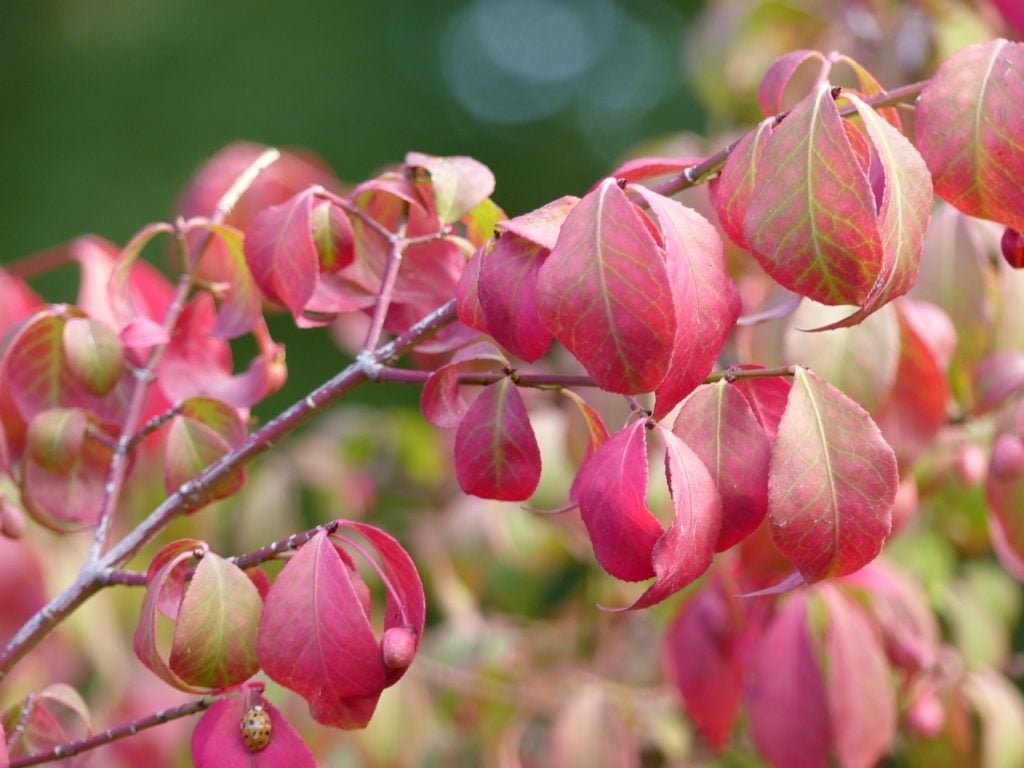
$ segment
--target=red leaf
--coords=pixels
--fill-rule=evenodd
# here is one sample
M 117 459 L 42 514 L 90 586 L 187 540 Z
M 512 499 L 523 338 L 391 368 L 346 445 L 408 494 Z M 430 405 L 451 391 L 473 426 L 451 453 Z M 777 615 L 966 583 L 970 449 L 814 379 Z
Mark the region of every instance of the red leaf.
M 541 265 L 549 253 L 547 249 L 507 231 L 488 248 L 480 249 L 474 258 L 479 260 L 477 290 L 484 326 L 490 335 L 513 354 L 529 362 L 534 362 L 546 352 L 551 342 L 551 334 L 541 322 L 538 311 L 537 279 Z
M 740 247 L 749 250 L 744 231 L 744 218 L 756 186 L 757 170 L 761 155 L 774 130 L 775 119 L 766 119 L 740 139 L 726 161 L 719 176 L 711 181 L 709 186 L 720 224 L 728 236 Z
M 455 465 L 459 484 L 465 493 L 485 498 L 514 501 L 526 500 L 534 493 L 540 478 L 541 462 L 539 450 L 522 397 L 512 380 L 507 377 L 486 387 L 469 408 L 459 425 L 455 445 Z
M 755 188 L 744 219 L 744 233 L 754 255 L 772 278 L 785 287 L 824 304 L 860 304 L 870 295 L 881 269 L 883 257 L 875 199 L 861 155 L 852 146 L 826 82 L 798 104 L 773 133 L 760 158 Z
M 819 69 L 813 82 L 814 86 L 822 82 L 828 75 L 831 65 L 821 52 L 813 50 L 802 49 L 789 52 L 775 60 L 765 73 L 759 86 L 758 99 L 762 112 L 767 116 L 773 116 L 784 111 L 783 95 L 795 73 L 805 62 L 814 60 L 818 61 Z
M 721 497 L 722 523 L 715 549 L 720 551 L 727 549 L 751 534 L 765 517 L 768 503 L 768 473 L 771 447 L 765 432 L 755 417 L 742 393 L 723 381 L 699 387 L 684 401 L 676 419 L 672 431 L 688 445 L 707 467 Z
M 582 518 L 590 537 L 596 558 L 603 569 L 613 576 L 626 581 L 641 581 L 655 575 L 651 557 L 654 546 L 663 533 L 662 526 L 647 507 L 645 498 L 649 474 L 646 449 L 646 427 L 642 421 L 637 421 L 617 432 L 594 453 L 581 467 L 573 484 Z
M 267 208 L 254 218 L 246 231 L 244 246 L 245 255 L 257 285 L 270 300 L 281 303 L 295 315 L 299 315 L 315 289 L 319 267 L 319 258 L 312 233 L 312 209 L 316 188 L 311 188 L 295 195 L 284 203 Z
M 485 242 L 473 255 L 468 262 L 460 278 L 456 288 L 457 314 L 460 322 L 483 333 L 487 333 L 486 325 L 482 308 L 479 297 L 479 275 L 484 253 L 488 246 Z
M 4 335 L 9 328 L 31 315 L 42 305 L 42 301 L 37 297 L 22 279 L 11 275 L 0 267 L 0 338 Z
M 679 691 L 687 712 L 711 747 L 719 751 L 725 746 L 731 727 L 738 713 L 746 675 L 745 663 L 750 647 L 745 611 L 736 599 L 728 597 L 719 580 L 714 580 L 684 604 L 665 634 L 662 656 L 666 677 Z
M 1024 175 L 1024 154 L 1020 150 L 1018 138 L 1024 131 L 1024 114 L 1021 110 L 1022 76 L 1024 69 L 1024 45 L 1000 39 L 966 47 L 946 59 L 925 86 L 917 103 L 915 121 L 917 146 L 932 174 L 936 194 L 967 214 L 994 220 L 1018 230 L 1024 229 L 1024 201 L 1020 193 L 1020 180 Z
M 382 660 L 380 648 L 353 582 L 357 576 L 345 564 L 325 533 L 320 532 L 300 549 L 286 564 L 275 580 L 266 599 L 259 630 L 258 651 L 260 662 L 267 675 L 276 682 L 296 692 L 308 701 L 313 718 L 320 723 L 348 729 L 366 727 L 386 682 L 387 669 Z
M 791 385 L 787 379 L 781 376 L 739 379 L 729 384 L 743 394 L 754 415 L 764 430 L 770 443 L 774 443 L 778 427 L 785 409 Z M 741 370 L 758 368 L 761 366 L 740 366 Z
M 175 674 L 161 656 L 157 643 L 157 626 L 158 612 L 164 612 L 165 605 L 177 614 L 188 565 L 198 552 L 208 551 L 206 544 L 189 538 L 170 543 L 159 551 L 151 563 L 147 575 L 147 585 L 133 641 L 133 647 L 137 658 L 163 681 L 180 690 L 191 692 L 200 692 L 204 689 L 190 685 Z
M 210 335 L 220 338 L 233 338 L 253 330 L 261 319 L 261 297 L 245 257 L 243 242 L 244 236 L 240 230 L 204 219 L 194 219 L 186 223 L 186 232 L 206 231 L 223 247 L 219 250 L 221 279 L 218 283 L 223 299 Z
M 563 196 L 527 213 L 508 220 L 501 221 L 498 225 L 499 229 L 516 235 L 540 246 L 549 251 L 555 247 L 563 224 L 569 214 L 580 201 L 576 196 Z
M 547 328 L 586 368 L 600 386 L 612 392 L 633 393 L 651 391 L 663 381 L 668 370 L 675 340 L 675 319 L 664 256 L 637 209 L 612 179 L 606 179 L 599 187 L 581 200 L 566 218 L 554 249 L 541 267 L 538 286 L 540 318 Z
M 620 181 L 636 182 L 669 174 L 682 172 L 687 168 L 697 165 L 705 159 L 700 157 L 638 157 L 626 161 L 607 175 Z
M 712 371 L 716 358 L 740 312 L 739 294 L 727 270 L 722 242 L 716 230 L 700 215 L 677 202 L 640 187 L 633 188 L 648 204 L 665 238 L 665 260 L 675 311 L 675 339 L 668 376 L 657 388 L 653 418 L 661 419 Z
M 781 553 L 793 563 L 808 582 L 851 573 L 871 561 L 880 551 L 891 529 L 891 513 L 899 478 L 894 454 L 865 410 L 833 387 L 807 370 L 798 367 L 772 452 L 769 480 L 769 515 L 773 540 Z
M 674 594 L 703 574 L 711 564 L 721 525 L 721 501 L 713 480 L 701 460 L 675 434 L 659 426 L 660 432 L 666 444 L 665 464 L 674 515 L 672 523 L 654 545 L 652 557 L 656 580 L 628 609 L 638 609 L 652 606 Z
M 827 768 L 832 736 L 825 686 L 807 628 L 806 592 L 799 592 L 785 603 L 757 644 L 746 694 L 751 731 L 760 753 L 774 768 Z
M 828 626 L 825 637 L 825 682 L 833 728 L 834 748 L 843 768 L 870 768 L 877 765 L 892 745 L 896 728 L 896 705 L 888 668 L 878 635 L 860 609 L 828 585 L 822 585 L 817 589 L 828 610 Z
M 480 342 L 464 348 L 455 353 L 450 362 L 437 368 L 427 380 L 421 392 L 420 405 L 425 419 L 433 426 L 444 429 L 452 429 L 459 425 L 469 408 L 472 400 L 464 395 L 465 389 L 458 384 L 459 375 L 465 373 L 497 371 L 508 366 L 508 360 L 494 345 L 487 342 Z
M 308 747 L 280 711 L 264 698 L 248 691 L 245 695 L 222 699 L 216 702 L 205 712 L 197 723 L 191 739 L 191 757 L 195 768 L 316 768 L 316 763 Z M 256 752 L 249 751 L 244 742 L 239 728 L 247 709 L 257 704 L 270 716 L 272 729 L 270 741 L 266 747 Z

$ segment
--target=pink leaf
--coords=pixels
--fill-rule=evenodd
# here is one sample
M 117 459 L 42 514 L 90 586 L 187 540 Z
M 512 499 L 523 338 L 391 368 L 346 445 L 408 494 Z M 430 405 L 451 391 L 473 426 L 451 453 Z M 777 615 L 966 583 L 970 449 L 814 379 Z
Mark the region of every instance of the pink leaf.
M 424 185 L 431 201 L 435 214 L 440 221 L 448 223 L 456 221 L 492 194 L 495 186 L 494 174 L 484 165 L 471 157 L 460 156 L 440 157 L 414 152 L 408 152 L 404 161 L 407 167 L 425 169 L 429 175 L 429 183 Z
M 762 112 L 767 116 L 773 116 L 783 111 L 784 107 L 783 95 L 795 73 L 805 62 L 817 60 L 819 67 L 814 82 L 815 86 L 827 77 L 831 66 L 823 54 L 818 51 L 802 49 L 789 52 L 775 60 L 765 73 L 759 86 L 758 99 Z
M 279 710 L 263 697 L 248 691 L 245 695 L 222 699 L 214 703 L 197 722 L 191 741 L 191 757 L 195 768 L 316 768 L 315 760 L 305 743 Z M 266 747 L 256 752 L 250 751 L 243 740 L 240 725 L 247 711 L 254 705 L 260 705 L 271 720 L 271 737 Z
M 222 247 L 218 252 L 221 258 L 220 262 L 222 294 L 222 300 L 211 334 L 219 338 L 233 338 L 253 330 L 261 318 L 261 297 L 245 257 L 242 231 L 204 219 L 193 219 L 187 223 L 186 232 L 207 231 Z
M 540 479 L 541 463 L 539 450 L 522 397 L 512 380 L 506 377 L 495 383 L 487 386 L 469 408 L 459 425 L 455 445 L 455 462 L 458 481 L 464 492 L 484 498 L 517 501 L 525 500 L 532 495 Z
M 639 157 L 628 160 L 620 165 L 612 172 L 607 175 L 621 181 L 636 182 L 669 174 L 681 172 L 688 168 L 699 164 L 705 158 L 695 157 Z
M 675 310 L 675 338 L 668 376 L 657 388 L 653 418 L 661 419 L 710 372 L 730 330 L 734 325 L 740 310 L 739 294 L 726 268 L 723 245 L 715 229 L 700 215 L 677 202 L 640 187 L 633 188 L 648 204 L 665 238 L 665 262 Z
M 275 580 L 266 599 L 259 630 L 258 651 L 260 662 L 267 675 L 276 682 L 296 692 L 308 701 L 313 718 L 321 723 L 347 729 L 365 727 L 385 686 L 387 671 L 376 639 L 353 582 L 354 575 L 322 531 L 302 547 L 287 563 Z
M 540 300 L 539 311 L 542 322 L 584 366 L 602 388 L 615 392 L 632 393 L 651 391 L 663 381 L 669 367 L 675 339 L 674 308 L 663 255 L 642 215 L 612 179 L 607 179 L 573 208 L 563 225 L 557 244 L 540 269 L 538 291 Z
M 823 84 L 801 101 L 775 130 L 763 152 L 757 170 L 756 185 L 744 219 L 744 233 L 755 257 L 774 280 L 787 288 L 824 304 L 860 304 L 870 295 L 880 271 L 883 257 L 874 193 L 869 182 L 863 154 L 851 144 L 848 132 L 832 99 L 828 85 Z
M 834 748 L 843 768 L 870 768 L 877 765 L 892 745 L 896 728 L 896 706 L 888 667 L 878 636 L 861 610 L 828 585 L 820 585 L 819 592 L 828 609 L 828 625 L 825 638 L 825 683 L 833 725 Z
M 538 311 L 537 281 L 540 267 L 550 251 L 507 231 L 489 249 L 485 248 L 477 252 L 475 259 L 479 259 L 477 291 L 485 328 L 494 339 L 515 355 L 529 362 L 534 362 L 546 352 L 551 342 L 551 334 L 541 322 Z
M 772 452 L 769 480 L 769 515 L 773 540 L 781 553 L 795 565 L 807 581 L 848 574 L 868 564 L 880 551 L 891 529 L 891 513 L 899 478 L 894 454 L 865 410 L 833 387 L 807 370 L 798 367 Z
M 458 319 L 465 325 L 487 334 L 487 329 L 483 312 L 479 297 L 479 275 L 484 253 L 488 246 L 485 242 L 484 246 L 480 246 L 470 259 L 460 278 L 456 288 L 456 295 Z
M 665 634 L 662 657 L 667 679 L 678 689 L 688 714 L 712 748 L 721 749 L 725 746 L 729 732 L 739 712 L 741 696 L 745 681 L 745 658 L 750 649 L 745 612 L 735 599 L 728 598 L 719 580 L 712 581 L 685 603 Z
M 827 768 L 832 736 L 825 686 L 807 627 L 806 592 L 799 592 L 785 603 L 759 641 L 754 655 L 746 695 L 751 731 L 759 752 L 774 768 Z
M 569 214 L 580 201 L 576 196 L 563 196 L 525 214 L 498 223 L 498 227 L 501 231 L 512 233 L 549 251 L 555 247 L 563 224 Z
M 678 413 L 672 431 L 694 451 L 708 469 L 721 497 L 722 511 L 722 526 L 715 549 L 720 552 L 732 546 L 752 533 L 764 518 L 768 503 L 768 472 L 771 448 L 768 439 L 741 392 L 723 381 L 697 388 L 684 402 Z
M 164 450 L 163 464 L 165 489 L 169 495 L 201 473 L 205 468 L 242 443 L 246 437 L 246 430 L 236 409 L 214 398 L 191 398 L 183 402 L 181 414 L 172 419 L 168 428 Z M 210 501 L 229 497 L 238 491 L 246 477 L 244 466 L 233 472 L 213 485 L 203 501 Z
M 1021 195 L 1019 181 L 1024 175 L 1024 157 L 1017 138 L 1024 132 L 1024 113 L 1021 109 L 1022 77 L 1024 70 L 1024 45 L 1001 39 L 966 47 L 946 59 L 923 89 L 917 104 L 915 120 L 916 143 L 932 175 L 936 194 L 966 214 L 994 220 L 1018 230 L 1024 229 L 1024 199 Z
M 744 231 L 744 218 L 752 195 L 756 187 L 757 169 L 761 155 L 774 130 L 775 122 L 773 118 L 763 121 L 740 139 L 730 154 L 719 176 L 711 181 L 709 186 L 720 224 L 728 236 L 740 247 L 749 250 Z
M 642 421 L 637 421 L 616 433 L 595 452 L 581 467 L 575 480 L 574 487 L 582 518 L 591 540 L 596 558 L 603 569 L 613 576 L 626 581 L 641 581 L 655 575 L 652 559 L 653 548 L 663 533 L 662 526 L 647 507 L 645 500 L 648 478 L 648 466 L 646 448 L 646 427 Z
M 658 428 L 666 444 L 666 470 L 674 515 L 673 522 L 655 544 L 652 553 L 655 581 L 629 608 L 636 609 L 650 607 L 674 594 L 703 574 L 711 564 L 721 525 L 721 501 L 714 481 L 701 461 L 677 436 L 663 427 Z
M 255 217 L 246 231 L 244 250 L 255 282 L 269 299 L 282 304 L 297 316 L 314 292 L 319 268 L 319 258 L 312 232 L 312 208 L 316 188 L 311 188 L 295 195 L 284 203 L 267 208 Z
M 444 429 L 452 429 L 460 424 L 474 398 L 467 398 L 465 394 L 466 389 L 458 384 L 459 375 L 465 373 L 496 371 L 508 367 L 508 359 L 490 342 L 478 342 L 456 352 L 450 362 L 437 368 L 427 380 L 421 392 L 420 405 L 425 419 L 433 426 Z M 480 388 L 472 386 L 471 391 L 475 392 Z
M 42 306 L 42 302 L 21 278 L 12 275 L 0 267 L 0 338 L 4 335 L 9 328 L 31 315 Z
M 165 223 L 155 223 L 147 226 L 137 232 L 117 257 L 109 276 L 107 287 L 110 310 L 119 328 L 125 328 L 137 323 L 147 325 L 158 324 L 158 319 L 138 298 L 133 285 L 134 267 L 142 251 L 157 235 L 174 233 L 173 227 Z
M 745 378 L 730 381 L 730 385 L 743 394 L 754 415 L 764 430 L 770 443 L 774 443 L 778 427 L 785 409 L 791 386 L 790 382 L 782 376 Z M 758 368 L 761 366 L 740 366 L 741 370 Z

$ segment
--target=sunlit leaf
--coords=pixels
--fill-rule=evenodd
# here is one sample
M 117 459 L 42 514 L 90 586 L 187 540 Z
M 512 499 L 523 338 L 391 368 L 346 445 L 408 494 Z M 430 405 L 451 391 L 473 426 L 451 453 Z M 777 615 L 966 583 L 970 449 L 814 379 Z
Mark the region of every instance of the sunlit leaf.
M 898 477 L 895 456 L 872 420 L 860 406 L 814 374 L 798 367 L 773 449 L 769 477 L 769 515 L 773 540 L 780 551 L 793 563 L 808 582 L 850 573 L 864 566 L 879 553 L 891 529 L 891 511 L 897 489 Z
M 757 171 L 761 155 L 774 130 L 775 119 L 767 119 L 742 137 L 730 154 L 719 176 L 710 182 L 710 188 L 720 224 L 728 236 L 741 248 L 749 249 L 744 232 L 744 218 L 752 196 L 756 187 Z

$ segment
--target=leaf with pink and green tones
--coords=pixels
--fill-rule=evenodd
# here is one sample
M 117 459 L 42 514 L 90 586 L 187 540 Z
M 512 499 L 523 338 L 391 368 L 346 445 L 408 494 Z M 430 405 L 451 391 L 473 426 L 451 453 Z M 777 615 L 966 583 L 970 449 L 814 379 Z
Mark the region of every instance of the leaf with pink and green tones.
M 665 264 L 675 312 L 675 339 L 668 375 L 655 391 L 654 419 L 662 418 L 706 377 L 711 370 L 729 332 L 739 315 L 740 297 L 726 267 L 723 245 L 715 228 L 696 212 L 675 201 L 641 187 L 632 187 L 648 204 L 664 236 Z
M 280 711 L 262 696 L 251 691 L 239 696 L 221 699 L 213 704 L 197 722 L 191 740 L 191 758 L 195 768 L 316 768 L 315 759 L 306 744 Z M 271 737 L 267 746 L 256 752 L 249 751 L 240 732 L 240 725 L 247 711 L 254 705 L 260 705 L 271 720 Z
M 502 231 L 511 233 L 549 250 L 555 247 L 563 224 L 570 213 L 581 200 L 574 196 L 562 196 L 534 210 L 513 218 L 499 222 L 498 227 Z
M 313 294 L 317 280 L 319 256 L 313 236 L 312 212 L 317 189 L 309 188 L 279 205 L 268 207 L 254 218 L 246 230 L 244 241 L 244 253 L 255 282 L 267 298 L 284 306 L 297 316 Z
M 63 352 L 68 369 L 74 379 L 93 395 L 102 396 L 110 392 L 116 385 L 124 371 L 124 350 L 120 340 L 110 327 L 104 323 L 88 318 L 73 318 L 68 319 L 63 332 Z
M 931 177 L 923 160 L 911 143 L 895 128 L 854 94 L 847 94 L 864 124 L 881 170 L 882 193 L 878 211 L 878 226 L 882 247 L 882 260 L 875 284 L 859 310 L 832 327 L 841 327 L 859 322 L 883 305 L 910 290 L 916 279 L 933 200 Z
M 28 421 L 41 411 L 56 407 L 80 407 L 91 412 L 101 421 L 117 423 L 126 411 L 130 384 L 127 376 L 121 377 L 111 390 L 101 396 L 95 395 L 86 388 L 73 373 L 65 353 L 64 333 L 69 320 L 82 318 L 82 314 L 73 307 L 43 309 L 21 326 L 10 340 L 0 359 L 0 379 L 22 419 Z
M 964 48 L 946 59 L 925 86 L 917 103 L 915 116 L 916 144 L 932 175 L 936 194 L 966 214 L 993 220 L 1019 230 L 1024 228 L 1024 198 L 1020 193 L 1020 180 L 1024 175 L 1024 154 L 1020 149 L 1019 137 L 1024 131 L 1024 111 L 1021 106 L 1024 89 L 1024 44 L 998 39 Z
M 473 249 L 479 248 L 491 238 L 498 223 L 508 218 L 505 211 L 489 198 L 481 201 L 472 209 L 459 219 L 465 227 L 466 239 L 472 245 Z
M 588 458 L 608 440 L 608 432 L 603 420 L 596 410 L 580 396 L 571 390 L 559 389 L 560 394 L 568 398 L 576 407 L 582 418 L 586 428 L 586 444 L 583 454 L 584 459 Z
M 850 307 L 830 307 L 804 299 L 790 320 L 784 336 L 784 357 L 787 362 L 802 365 L 812 370 L 871 412 L 888 399 L 895 382 L 900 355 L 900 329 L 895 310 L 887 307 L 875 313 L 856 326 L 812 333 L 805 330 L 827 326 L 849 315 Z
M 581 362 L 599 386 L 611 392 L 634 393 L 651 391 L 661 384 L 668 372 L 676 340 L 675 311 L 664 255 L 644 216 L 612 179 L 606 179 L 574 207 L 562 225 L 557 243 L 540 269 L 538 286 L 540 319 L 551 333 Z
M 946 313 L 934 305 L 902 299 L 893 305 L 899 323 L 900 345 L 898 368 L 889 396 L 874 413 L 874 418 L 887 442 L 892 446 L 901 466 L 908 467 L 927 450 L 933 439 L 948 421 L 948 409 L 951 396 L 947 374 L 951 354 L 956 342 L 956 332 Z
M 315 204 L 311 214 L 312 235 L 318 258 L 320 272 L 329 274 L 337 272 L 350 264 L 354 257 L 354 236 L 351 223 L 346 213 L 328 201 Z
M 870 768 L 877 765 L 892 746 L 896 728 L 896 704 L 888 666 L 879 636 L 861 609 L 827 583 L 816 588 L 816 595 L 827 611 L 827 626 L 823 642 L 825 687 L 833 729 L 833 747 L 842 768 Z
M 220 263 L 221 279 L 217 284 L 217 295 L 220 300 L 220 305 L 214 325 L 210 332 L 214 337 L 231 339 L 251 331 L 261 321 L 262 297 L 246 260 L 243 234 L 239 229 L 198 218 L 186 222 L 186 233 L 205 232 L 222 246 L 219 252 L 221 256 Z M 197 265 L 192 264 L 190 269 L 196 270 Z
M 808 582 L 854 572 L 876 558 L 891 530 L 891 513 L 899 480 L 895 455 L 868 414 L 857 403 L 811 372 L 797 366 L 785 410 L 772 451 L 769 479 L 769 517 L 773 541 L 780 552 L 790 560 Z
M 43 690 L 35 692 L 7 710 L 4 714 L 5 725 L 9 736 L 5 749 L 10 752 L 0 752 L 17 761 L 32 755 L 52 751 L 57 747 L 91 736 L 94 731 L 88 706 L 76 689 L 62 683 L 47 685 Z M 69 759 L 55 763 L 60 766 L 76 766 L 82 764 Z
M 461 374 L 498 371 L 507 367 L 509 362 L 497 347 L 488 342 L 478 342 L 457 351 L 449 362 L 433 371 L 421 391 L 420 406 L 425 419 L 433 426 L 444 429 L 452 429 L 460 424 L 475 397 L 466 397 L 466 388 L 459 386 L 458 379 Z M 477 392 L 478 388 L 473 386 L 471 391 Z
M 136 342 L 147 341 L 150 345 L 166 342 L 166 329 L 162 328 L 158 317 L 150 313 L 138 299 L 133 284 L 133 274 L 141 252 L 159 234 L 173 234 L 174 230 L 170 224 L 155 223 L 146 226 L 137 232 L 116 257 L 106 288 L 110 311 L 119 328 L 126 346 L 136 346 Z
M 227 404 L 212 398 L 189 398 L 182 403 L 181 413 L 173 418 L 168 426 L 163 456 L 164 483 L 167 494 L 173 493 L 246 439 L 246 429 L 236 409 Z M 210 486 L 203 502 L 226 498 L 237 492 L 244 482 L 246 474 L 243 466 Z
M 26 441 L 26 450 L 20 478 L 21 500 L 27 512 L 39 523 L 57 531 L 81 530 L 95 524 L 99 517 L 105 495 L 105 486 L 112 452 L 109 446 L 89 433 L 91 429 L 99 430 L 98 425 L 91 424 L 87 413 L 79 409 L 50 409 L 37 414 L 29 424 Z
M 721 527 L 715 547 L 715 551 L 723 551 L 750 535 L 765 517 L 768 501 L 768 475 L 771 447 L 764 430 L 751 410 L 744 395 L 734 387 L 722 380 L 696 388 L 682 404 L 675 421 L 672 430 L 702 461 L 712 477 L 721 499 Z
M 511 379 L 507 377 L 486 386 L 466 412 L 457 430 L 455 444 L 455 465 L 458 482 L 465 493 L 483 498 L 516 501 L 526 500 L 533 494 L 539 482 L 541 470 L 541 460 L 538 446 L 522 396 Z
M 247 408 L 257 403 L 282 385 L 286 376 L 284 361 L 284 349 L 270 338 L 263 323 L 256 327 L 255 336 L 258 352 L 244 372 L 233 375 L 231 349 L 227 342 L 209 335 L 215 319 L 212 299 L 208 293 L 199 293 L 185 306 L 162 357 L 157 372 L 157 382 L 167 399 L 174 402 L 195 396 L 206 395 L 223 401 L 237 408 Z
M 203 542 L 192 539 L 182 539 L 166 545 L 154 558 L 147 573 L 146 588 L 133 641 L 133 648 L 138 659 L 163 681 L 180 690 L 198 693 L 204 689 L 189 684 L 176 675 L 164 660 L 159 650 L 157 638 L 157 620 L 160 614 L 173 613 L 178 616 L 177 598 L 184 593 L 184 584 L 189 564 L 194 558 L 208 553 L 208 546 Z
M 187 684 L 215 689 L 223 688 L 243 682 L 259 670 L 256 652 L 257 631 L 263 602 L 255 586 L 239 567 L 211 552 L 207 552 L 196 567 L 179 609 L 170 652 L 169 667 Z
M 772 135 L 776 124 L 774 119 L 770 118 L 763 121 L 741 138 L 729 155 L 719 176 L 709 182 L 709 188 L 719 221 L 723 229 L 732 241 L 742 248 L 749 249 L 744 232 L 744 218 L 756 186 L 757 170 L 761 155 Z
M 645 499 L 649 475 L 646 445 L 646 427 L 643 421 L 637 421 L 613 434 L 580 468 L 573 485 L 576 500 L 594 550 L 595 556 L 602 568 L 614 577 L 627 581 L 641 581 L 655 576 L 652 560 L 654 546 L 664 533 L 663 527 L 647 506 Z
M 774 443 L 779 425 L 787 403 L 791 384 L 787 377 L 779 376 L 766 376 L 750 378 L 738 378 L 728 383 L 743 394 L 753 414 L 765 432 L 770 443 Z M 762 367 L 754 365 L 738 366 L 738 370 L 756 370 Z
M 857 94 L 863 98 L 869 98 L 882 95 L 885 91 L 881 84 L 873 74 L 857 61 L 847 55 L 833 51 L 827 56 L 833 64 L 838 63 L 846 64 L 853 72 L 858 82 Z M 886 107 L 876 110 L 895 130 L 902 132 L 902 124 L 897 107 Z M 843 94 L 849 94 L 849 89 L 844 89 Z
M 746 658 L 752 647 L 752 632 L 748 622 L 746 606 L 725 589 L 721 579 L 710 578 L 708 583 L 684 604 L 666 632 L 662 649 L 662 662 L 666 677 L 682 697 L 687 714 L 713 749 L 720 750 L 725 746 L 732 726 L 738 716 L 746 675 Z
M 257 645 L 260 664 L 271 679 L 307 699 L 312 717 L 320 723 L 346 729 L 365 727 L 373 713 L 380 694 L 386 684 L 387 669 L 383 663 L 380 647 L 352 580 L 359 576 L 346 565 L 324 532 L 319 532 L 293 555 L 276 578 L 265 601 Z
M 796 593 L 784 603 L 756 644 L 752 657 L 745 697 L 752 736 L 761 756 L 775 768 L 827 768 L 833 738 L 825 685 L 818 661 L 818 654 L 808 630 L 808 602 L 806 590 Z
M 618 180 L 633 183 L 670 174 L 677 174 L 702 162 L 706 158 L 698 157 L 638 157 L 626 161 L 607 175 Z
M 722 515 L 721 502 L 715 482 L 699 457 L 675 434 L 659 425 L 658 429 L 666 446 L 665 467 L 673 509 L 673 521 L 654 545 L 651 556 L 656 580 L 628 609 L 632 610 L 650 607 L 662 601 L 690 584 L 705 572 L 711 563 L 720 531 Z
M 507 231 L 488 248 L 483 248 L 473 257 L 480 260 L 477 282 L 477 293 L 486 330 L 496 341 L 515 355 L 529 362 L 534 362 L 546 352 L 552 340 L 552 335 L 542 323 L 538 311 L 537 281 L 541 265 L 549 253 L 547 249 Z
M 767 70 L 760 83 L 758 93 L 758 101 L 764 115 L 771 117 L 785 110 L 784 94 L 798 69 L 807 62 L 815 60 L 818 64 L 818 71 L 810 83 L 813 88 L 825 80 L 831 68 L 831 64 L 821 51 L 801 49 L 789 52 L 776 59 Z
M 423 169 L 427 171 L 429 180 L 426 184 L 418 183 L 422 199 L 432 205 L 435 214 L 440 221 L 447 223 L 455 222 L 491 195 L 495 187 L 494 175 L 485 165 L 471 157 L 461 156 L 438 157 L 410 151 L 405 158 L 405 166 L 414 169 Z
M 754 256 L 774 280 L 790 290 L 825 304 L 862 304 L 871 293 L 884 261 L 875 198 L 868 176 L 864 155 L 851 143 L 826 82 L 801 101 L 776 128 L 762 152 L 757 168 L 756 184 L 744 218 L 744 235 Z
M 341 539 L 340 531 L 344 529 L 354 530 L 368 541 L 379 555 L 379 566 L 387 580 L 383 618 L 383 627 L 385 631 L 382 644 L 388 639 L 388 633 L 397 629 L 403 630 L 407 642 L 411 639 L 417 644 L 424 632 L 426 609 L 425 596 L 421 579 L 410 556 L 397 540 L 378 528 L 364 523 L 342 520 L 334 537 L 337 541 Z M 408 667 L 388 667 L 385 676 L 385 685 L 390 686 L 403 676 Z

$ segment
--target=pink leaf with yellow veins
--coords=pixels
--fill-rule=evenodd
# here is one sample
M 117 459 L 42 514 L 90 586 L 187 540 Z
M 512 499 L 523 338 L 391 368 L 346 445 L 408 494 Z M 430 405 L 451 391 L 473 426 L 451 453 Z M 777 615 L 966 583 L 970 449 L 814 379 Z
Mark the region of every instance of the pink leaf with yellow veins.
M 756 185 L 758 164 L 764 148 L 773 133 L 775 123 L 774 119 L 766 119 L 741 138 L 729 156 L 719 176 L 708 184 L 722 229 L 740 248 L 749 249 L 743 230 L 744 217 Z
M 612 392 L 633 393 L 652 391 L 664 380 L 673 351 L 676 332 L 674 309 L 663 252 L 642 212 L 633 205 L 613 179 L 607 179 L 575 205 L 562 226 L 557 243 L 539 271 L 538 285 L 539 313 L 542 323 L 581 362 L 600 387 Z
M 793 383 L 772 452 L 769 474 L 768 514 L 773 542 L 809 582 L 854 572 L 872 560 L 880 551 L 891 529 L 891 512 L 898 484 L 896 458 L 873 421 L 859 405 L 807 370 L 796 367 Z
M 1024 175 L 1024 107 L 1024 45 L 1000 39 L 962 49 L 944 62 L 922 91 L 915 116 L 916 144 L 932 174 L 936 194 L 966 214 L 994 220 L 1017 229 L 1024 229 L 1024 198 L 1021 194 L 1020 180 Z
M 744 234 L 753 254 L 772 278 L 785 287 L 824 304 L 862 304 L 874 287 L 882 265 L 882 245 L 878 230 L 875 196 L 864 167 L 862 155 L 852 146 L 827 84 L 823 84 L 796 106 L 774 132 L 758 163 L 756 185 L 744 219 Z

